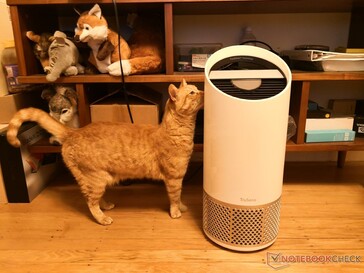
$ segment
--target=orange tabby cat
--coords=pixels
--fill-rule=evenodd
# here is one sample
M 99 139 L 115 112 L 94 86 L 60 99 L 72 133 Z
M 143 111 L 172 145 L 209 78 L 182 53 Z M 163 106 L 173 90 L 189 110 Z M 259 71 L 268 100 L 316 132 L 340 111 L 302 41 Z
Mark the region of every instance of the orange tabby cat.
M 89 208 L 96 221 L 104 226 L 110 224 L 114 221 L 100 210 L 110 210 L 115 206 L 102 198 L 107 186 L 113 185 L 122 180 L 147 178 L 164 181 L 170 202 L 170 214 L 173 219 L 181 217 L 181 212 L 188 208 L 182 204 L 181 199 L 182 182 L 193 150 L 193 139 L 197 112 L 203 105 L 203 92 L 198 90 L 194 85 L 188 85 L 184 79 L 178 89 L 172 83 L 168 89 L 170 97 L 167 102 L 163 119 L 159 126 L 104 122 L 105 123 L 92 123 L 82 128 L 75 129 L 66 126 L 58 122 L 41 110 L 33 108 L 23 109 L 17 112 L 9 124 L 7 139 L 14 146 L 19 147 L 20 143 L 17 137 L 18 129 L 24 121 L 35 121 L 61 141 L 63 160 L 76 179 L 85 197 Z

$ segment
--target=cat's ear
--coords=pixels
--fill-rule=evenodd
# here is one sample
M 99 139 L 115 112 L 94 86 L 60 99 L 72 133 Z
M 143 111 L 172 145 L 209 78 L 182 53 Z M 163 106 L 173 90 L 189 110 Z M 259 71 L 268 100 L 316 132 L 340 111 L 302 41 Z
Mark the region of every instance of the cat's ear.
M 72 105 L 75 106 L 77 105 L 77 95 L 75 91 L 71 89 L 68 89 L 68 87 L 64 93 L 64 96 L 68 98 L 71 102 Z
M 187 83 L 185 79 L 182 79 L 182 81 L 180 85 L 180 88 L 183 87 L 187 86 Z
M 168 89 L 169 95 L 171 100 L 175 102 L 177 99 L 177 95 L 178 89 L 175 85 L 171 84 L 170 84 Z
M 101 9 L 99 5 L 97 4 L 95 4 L 92 9 L 87 13 L 90 15 L 94 15 L 100 19 L 101 19 L 102 15 Z
M 40 39 L 40 35 L 35 34 L 33 31 L 27 31 L 26 34 L 27 38 L 36 43 L 39 43 Z
M 41 98 L 49 102 L 51 98 L 55 95 L 56 91 L 52 89 L 44 89 L 41 94 Z

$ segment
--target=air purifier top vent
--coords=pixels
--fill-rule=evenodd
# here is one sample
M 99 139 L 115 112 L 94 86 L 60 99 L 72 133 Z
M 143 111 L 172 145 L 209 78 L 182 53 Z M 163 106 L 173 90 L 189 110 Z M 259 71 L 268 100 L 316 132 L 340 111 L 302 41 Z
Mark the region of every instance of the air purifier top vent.
M 248 70 L 270 69 L 278 69 L 278 67 L 272 63 L 264 59 L 257 57 L 253 56 L 249 56 L 242 55 L 238 56 L 232 56 L 222 59 L 218 61 L 211 67 L 210 71 L 215 70 L 243 70 L 250 69 Z
M 249 100 L 258 100 L 272 97 L 278 94 L 284 90 L 287 84 L 287 81 L 282 71 L 274 64 L 264 59 L 252 56 L 230 56 L 215 63 L 211 68 L 209 75 L 211 82 L 222 92 L 237 98 Z

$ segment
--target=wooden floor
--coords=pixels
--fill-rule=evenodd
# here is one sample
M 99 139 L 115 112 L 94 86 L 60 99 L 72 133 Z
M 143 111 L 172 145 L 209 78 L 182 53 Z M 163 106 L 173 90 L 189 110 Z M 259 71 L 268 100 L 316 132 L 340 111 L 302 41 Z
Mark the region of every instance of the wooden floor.
M 280 272 L 328 273 L 339 272 L 364 272 L 364 163 L 349 163 L 342 169 L 336 168 L 334 164 L 320 163 L 286 163 L 282 201 L 280 230 L 278 238 L 272 246 L 266 249 L 252 253 L 243 253 L 226 250 L 214 244 L 205 237 L 202 230 L 202 167 L 197 165 L 191 166 L 184 185 L 183 198 L 189 209 L 180 219 L 172 220 L 168 215 L 168 200 L 163 186 L 158 183 L 135 183 L 129 186 L 119 186 L 108 190 L 107 197 L 118 206 L 107 214 L 114 218 L 114 223 L 107 227 L 99 225 L 94 222 L 76 185 L 70 176 L 65 174 L 52 183 L 30 204 L 10 204 L 0 205 L 0 271 L 5 273 L 18 272 L 68 272 L 189 272 L 275 272 L 273 267 L 280 268 Z M 275 255 L 290 261 L 274 263 L 271 255 Z

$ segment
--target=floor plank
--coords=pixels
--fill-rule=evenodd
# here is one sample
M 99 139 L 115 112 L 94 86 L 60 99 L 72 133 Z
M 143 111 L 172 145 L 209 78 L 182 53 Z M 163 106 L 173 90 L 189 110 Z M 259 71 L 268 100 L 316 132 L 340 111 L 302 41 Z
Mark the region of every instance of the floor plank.
M 344 168 L 339 169 L 332 163 L 288 163 L 285 168 L 279 236 L 275 243 L 267 249 L 250 253 L 234 252 L 218 246 L 205 237 L 202 230 L 202 203 L 203 171 L 200 165 L 192 165 L 187 174 L 183 190 L 183 200 L 190 208 L 180 219 L 172 220 L 168 214 L 168 201 L 164 187 L 161 183 L 143 181 L 135 182 L 129 186 L 117 186 L 107 190 L 106 197 L 116 204 L 116 208 L 106 213 L 114 219 L 113 225 L 106 227 L 96 224 L 89 213 L 84 200 L 71 176 L 66 173 L 53 182 L 30 204 L 0 204 L 0 272 L 183 272 L 265 272 L 274 271 L 272 265 L 284 272 L 304 273 L 319 272 L 364 272 L 364 162 L 354 163 L 348 162 Z M 290 261 L 273 264 L 269 253 L 292 259 Z M 302 262 L 306 259 L 327 259 L 314 262 Z

